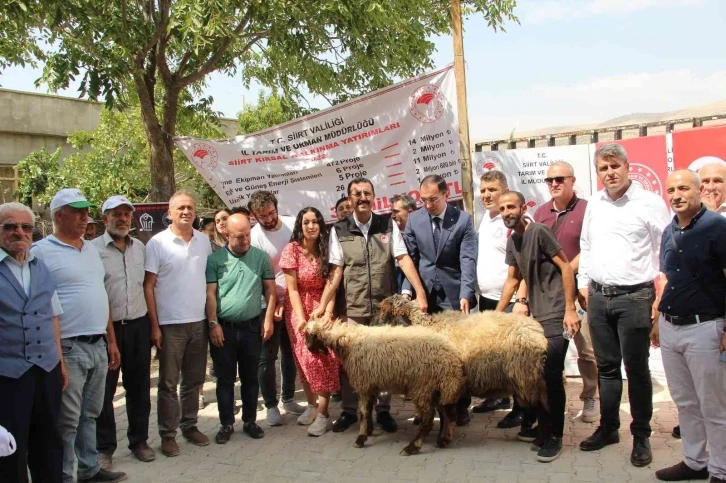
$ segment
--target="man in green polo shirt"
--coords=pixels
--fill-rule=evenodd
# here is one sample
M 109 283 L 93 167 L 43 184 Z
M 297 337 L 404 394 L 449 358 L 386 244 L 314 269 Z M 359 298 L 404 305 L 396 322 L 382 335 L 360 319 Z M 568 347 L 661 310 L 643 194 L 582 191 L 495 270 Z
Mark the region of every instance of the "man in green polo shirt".
M 249 219 L 242 214 L 234 214 L 227 219 L 228 242 L 226 247 L 217 251 L 208 258 L 206 272 L 207 290 L 206 311 L 208 320 L 211 351 L 217 383 L 216 391 L 221 427 L 215 439 L 219 445 L 228 442 L 234 430 L 234 386 L 238 366 L 240 370 L 243 431 L 256 440 L 265 434 L 255 422 L 259 387 L 258 378 L 258 367 L 262 342 L 272 336 L 274 309 L 276 305 L 275 278 L 270 258 L 266 252 L 251 246 Z M 267 303 L 267 309 L 263 315 L 261 303 L 263 292 Z

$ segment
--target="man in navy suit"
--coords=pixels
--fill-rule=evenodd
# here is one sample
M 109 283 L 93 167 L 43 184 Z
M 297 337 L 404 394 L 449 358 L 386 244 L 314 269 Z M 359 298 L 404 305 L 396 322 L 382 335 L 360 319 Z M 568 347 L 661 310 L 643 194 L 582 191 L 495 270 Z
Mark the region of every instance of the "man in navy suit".
M 459 310 L 466 315 L 476 304 L 476 273 L 478 249 L 476 236 L 471 215 L 455 208 L 447 203 L 449 194 L 445 179 L 438 175 L 428 175 L 421 181 L 420 194 L 425 210 L 419 210 L 410 214 L 406 226 L 404 237 L 411 257 L 417 267 L 427 295 L 428 307 L 430 313 L 446 310 Z M 463 426 L 469 422 L 468 407 L 471 401 L 471 397 L 463 396 L 457 405 L 457 425 Z M 408 296 L 411 292 L 409 282 L 404 280 L 402 293 Z

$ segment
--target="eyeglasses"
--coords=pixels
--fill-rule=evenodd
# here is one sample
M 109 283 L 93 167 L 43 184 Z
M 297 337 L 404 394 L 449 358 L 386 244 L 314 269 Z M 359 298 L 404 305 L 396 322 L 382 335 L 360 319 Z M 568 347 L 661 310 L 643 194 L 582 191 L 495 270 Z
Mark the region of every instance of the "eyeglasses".
M 374 196 L 374 193 L 370 191 L 353 191 L 349 194 L 351 198 L 361 198 L 363 197 L 368 198 Z
M 444 195 L 446 193 L 441 193 L 438 197 L 432 198 L 421 198 L 421 202 L 425 205 L 432 205 L 439 201 Z
M 3 230 L 9 232 L 14 232 L 20 227 L 22 228 L 23 232 L 28 233 L 32 233 L 35 225 L 24 223 L 21 224 L 8 222 L 3 224 L 2 223 Z
M 574 177 L 572 176 L 557 176 L 555 177 L 548 177 L 544 179 L 545 183 L 548 185 L 552 185 L 555 180 L 558 184 L 560 184 L 564 183 L 565 179 L 572 178 Z

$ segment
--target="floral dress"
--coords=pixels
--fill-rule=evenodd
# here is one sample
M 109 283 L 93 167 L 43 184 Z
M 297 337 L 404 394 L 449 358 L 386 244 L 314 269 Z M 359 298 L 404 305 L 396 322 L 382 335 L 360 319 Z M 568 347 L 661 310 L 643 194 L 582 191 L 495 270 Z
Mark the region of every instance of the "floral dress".
M 325 354 L 313 354 L 307 348 L 304 334 L 297 331 L 299 321 L 293 309 L 288 291 L 285 304 L 285 320 L 291 343 L 293 349 L 294 357 L 301 379 L 309 384 L 313 392 L 332 392 L 339 389 L 339 362 L 332 352 Z M 304 314 L 306 318 L 319 304 L 322 297 L 325 281 L 318 273 L 320 260 L 310 261 L 304 254 L 301 245 L 297 242 L 290 242 L 283 249 L 279 263 L 280 269 L 290 271 L 295 270 L 297 275 L 297 288 L 302 302 Z

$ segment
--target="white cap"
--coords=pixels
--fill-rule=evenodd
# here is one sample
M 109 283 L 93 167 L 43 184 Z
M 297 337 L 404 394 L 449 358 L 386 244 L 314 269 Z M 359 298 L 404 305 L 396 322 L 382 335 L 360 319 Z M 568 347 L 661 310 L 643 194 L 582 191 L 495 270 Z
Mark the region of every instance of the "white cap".
M 102 212 L 107 212 L 105 211 L 110 210 L 122 205 L 125 205 L 129 207 L 134 211 L 135 211 L 133 204 L 125 197 L 120 195 L 116 195 L 109 198 L 103 203 L 102 208 Z
M 87 208 L 96 206 L 89 202 L 79 189 L 75 188 L 69 188 L 61 190 L 55 195 L 50 204 L 51 211 L 53 211 L 64 206 L 68 205 L 74 208 Z

